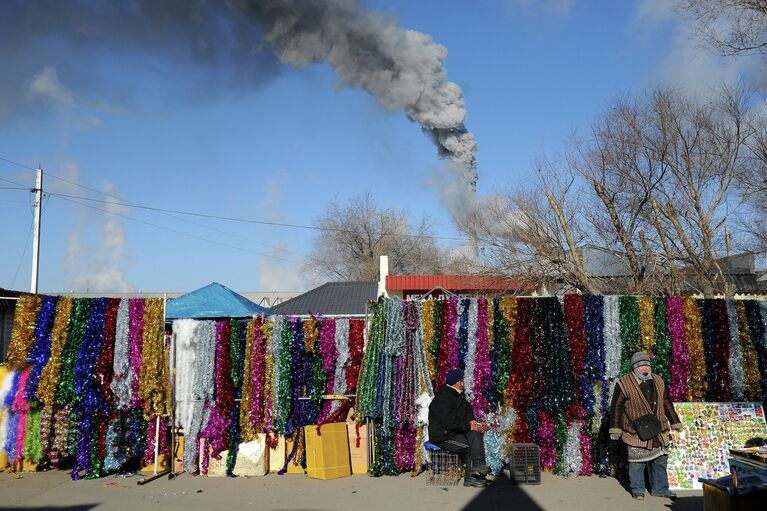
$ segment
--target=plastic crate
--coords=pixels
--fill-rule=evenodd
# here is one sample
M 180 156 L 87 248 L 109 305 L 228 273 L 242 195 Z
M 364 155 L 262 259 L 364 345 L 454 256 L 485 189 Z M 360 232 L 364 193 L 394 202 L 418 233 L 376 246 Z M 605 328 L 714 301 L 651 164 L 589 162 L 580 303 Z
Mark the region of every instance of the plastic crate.
M 462 456 L 453 452 L 442 450 L 437 446 L 427 441 L 424 445 L 429 454 L 429 469 L 426 481 L 428 485 L 435 485 L 442 486 L 457 485 L 464 474 Z
M 538 446 L 534 444 L 511 444 L 509 455 L 509 464 L 511 480 L 518 484 L 541 484 L 541 476 L 540 451 Z

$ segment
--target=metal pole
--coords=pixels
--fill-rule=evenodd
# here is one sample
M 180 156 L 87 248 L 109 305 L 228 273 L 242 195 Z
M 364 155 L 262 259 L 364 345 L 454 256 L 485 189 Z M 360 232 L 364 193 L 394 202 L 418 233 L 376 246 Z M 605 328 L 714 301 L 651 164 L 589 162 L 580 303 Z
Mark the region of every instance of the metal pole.
M 31 293 L 36 294 L 38 290 L 39 253 L 40 243 L 41 212 L 42 206 L 43 169 L 38 167 L 36 175 L 36 187 L 32 190 L 35 194 L 34 205 L 34 232 L 32 258 Z

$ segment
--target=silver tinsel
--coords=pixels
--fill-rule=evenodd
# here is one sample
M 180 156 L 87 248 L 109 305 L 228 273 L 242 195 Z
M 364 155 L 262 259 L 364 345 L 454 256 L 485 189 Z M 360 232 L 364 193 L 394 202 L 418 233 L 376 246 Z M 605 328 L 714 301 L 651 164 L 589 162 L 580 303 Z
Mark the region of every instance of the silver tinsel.
M 730 345 L 729 371 L 732 395 L 733 400 L 741 402 L 744 398 L 744 385 L 743 356 L 739 338 L 739 322 L 736 303 L 733 298 L 726 299 L 731 340 Z
M 509 406 L 501 413 L 487 413 L 486 420 L 491 427 L 484 435 L 486 461 L 493 474 L 498 475 L 506 462 L 508 454 L 507 437 L 506 433 L 512 429 L 517 419 L 516 413 L 513 407 Z
M 110 387 L 113 393 L 115 409 L 120 409 L 130 406 L 131 398 L 130 357 L 129 314 L 129 303 L 128 299 L 122 299 L 119 304 L 115 330 L 115 341 L 113 359 L 113 370 L 114 374 Z
M 176 404 L 174 418 L 176 427 L 182 427 L 184 431 L 188 431 L 191 425 L 193 402 L 194 364 L 199 338 L 197 332 L 198 321 L 191 319 L 174 320 L 172 325 L 175 350 L 175 400 Z
M 384 353 L 391 356 L 398 356 L 403 354 L 405 345 L 403 311 L 403 302 L 399 297 L 394 297 L 385 301 L 385 334 Z
M 465 363 L 464 376 L 464 390 L 467 398 L 470 402 L 474 400 L 474 392 L 473 394 L 475 365 L 477 342 L 478 303 L 477 298 L 471 298 L 468 309 L 468 346 Z M 459 320 L 456 324 L 460 324 L 460 316 L 462 305 L 459 305 Z M 463 304 L 463 299 L 459 303 Z
M 564 447 L 563 458 L 563 466 L 562 475 L 566 477 L 578 476 L 582 467 L 581 437 L 579 432 L 583 424 L 579 421 L 574 421 L 568 429 L 567 434 L 567 439 Z
M 192 390 L 191 395 L 193 403 L 189 428 L 185 433 L 185 441 L 183 457 L 185 471 L 192 473 L 197 472 L 197 460 L 196 451 L 198 434 L 206 427 L 210 412 L 210 408 L 205 404 L 213 404 L 215 397 L 215 365 L 216 325 L 215 321 L 199 321 L 195 329 L 197 340 L 197 347 L 194 361 Z
M 604 332 L 605 354 L 605 375 L 608 380 L 612 380 L 616 378 L 620 375 L 621 351 L 621 343 L 619 317 L 619 307 L 618 296 L 612 295 L 604 297 Z
M 334 385 L 333 394 L 340 395 L 346 393 L 346 365 L 349 355 L 349 319 L 337 319 L 335 327 L 335 344 L 338 355 L 336 362 L 335 371 Z M 331 412 L 335 412 L 341 404 L 341 400 L 334 400 L 331 406 Z
M 423 324 L 422 303 L 418 301 L 418 310 L 419 326 L 417 330 L 417 338 L 413 348 L 415 351 L 415 358 L 416 376 L 414 384 L 415 385 L 414 392 L 416 396 L 421 395 L 421 383 L 422 381 L 429 396 L 434 395 L 430 376 L 428 372 L 426 349 L 424 341 Z

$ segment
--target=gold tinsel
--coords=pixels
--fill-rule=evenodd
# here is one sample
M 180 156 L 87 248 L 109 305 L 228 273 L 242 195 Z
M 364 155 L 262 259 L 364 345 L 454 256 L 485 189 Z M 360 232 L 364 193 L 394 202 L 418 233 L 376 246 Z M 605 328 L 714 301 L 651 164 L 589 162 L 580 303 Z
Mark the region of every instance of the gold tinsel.
M 751 341 L 745 305 L 743 301 L 738 300 L 736 304 L 738 316 L 739 330 L 739 335 L 742 353 L 745 392 L 744 397 L 746 401 L 758 401 L 762 400 L 760 382 L 760 377 L 757 354 Z
M 305 427 L 300 427 L 296 432 L 294 436 L 294 442 L 298 440 L 298 446 L 295 455 L 292 460 L 293 466 L 301 466 L 301 462 L 305 449 L 305 434 L 304 436 Z
M 254 319 L 247 321 L 246 332 L 246 338 L 244 358 L 244 365 L 240 414 L 241 437 L 243 442 L 247 442 L 256 439 L 256 433 L 251 423 L 250 417 L 252 408 L 252 370 L 254 359 L 255 331 Z
M 313 319 L 309 319 L 303 322 L 303 326 L 305 345 L 307 352 L 314 352 L 315 344 L 319 337 L 318 322 Z
M 434 357 L 429 350 L 430 347 L 434 341 L 434 313 L 435 301 L 431 300 L 427 300 L 422 303 L 422 325 L 424 340 L 424 345 L 426 349 L 426 358 L 429 375 L 433 381 L 436 377 L 436 369 Z
M 411 473 L 411 477 L 415 477 L 419 475 L 422 471 L 423 462 L 422 459 L 422 452 L 421 446 L 423 442 L 423 426 L 417 426 L 415 453 L 415 463 L 414 468 Z
M 13 327 L 11 344 L 8 351 L 6 362 L 11 369 L 16 370 L 21 370 L 26 366 L 27 354 L 34 342 L 34 330 L 42 299 L 41 295 L 21 295 L 17 303 L 15 311 L 14 327 Z
M 689 376 L 686 399 L 688 401 L 703 401 L 707 390 L 706 375 L 703 341 L 701 326 L 700 310 L 698 300 L 694 298 L 686 297 L 684 301 L 685 329 L 689 362 Z
M 59 383 L 61 364 L 61 355 L 67 340 L 69 319 L 71 312 L 73 300 L 71 297 L 60 297 L 57 302 L 56 307 L 56 314 L 52 328 L 51 335 L 51 350 L 49 359 L 40 376 L 37 394 L 39 400 L 45 405 L 51 406 L 55 404 L 55 393 Z
M 653 357 L 652 348 L 654 341 L 655 322 L 654 320 L 655 316 L 654 303 L 653 297 L 647 296 L 640 296 L 638 302 L 639 300 L 640 323 L 641 339 L 640 341 L 642 349 L 651 357 Z
M 170 392 L 168 374 L 168 358 L 164 343 L 163 304 L 162 299 L 146 299 L 144 311 L 143 343 L 139 385 L 139 397 L 144 404 L 144 415 L 146 419 L 156 416 L 164 416 L 168 414 Z
M 271 409 L 273 398 L 272 400 L 274 369 L 274 356 L 267 351 L 266 358 L 264 382 L 264 389 L 262 397 L 263 401 L 264 418 L 264 422 L 262 426 L 262 431 L 258 431 L 258 433 L 266 433 L 268 424 L 266 420 L 267 416 L 267 410 Z M 273 330 L 273 321 L 265 320 L 261 327 L 262 336 L 268 344 Z

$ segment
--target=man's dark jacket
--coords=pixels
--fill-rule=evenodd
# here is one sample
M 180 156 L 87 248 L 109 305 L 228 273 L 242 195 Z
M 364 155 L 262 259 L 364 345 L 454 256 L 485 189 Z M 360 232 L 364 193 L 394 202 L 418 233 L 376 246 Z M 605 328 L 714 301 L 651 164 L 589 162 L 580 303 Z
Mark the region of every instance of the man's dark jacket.
M 464 397 L 464 395 L 448 385 L 444 385 L 436 394 L 429 407 L 429 441 L 435 443 L 441 442 L 450 439 L 456 434 L 470 432 L 470 422 L 475 419 L 471 407 Z

